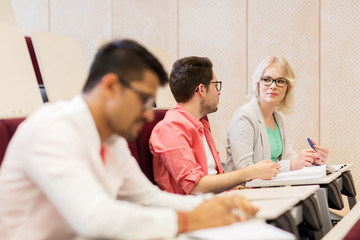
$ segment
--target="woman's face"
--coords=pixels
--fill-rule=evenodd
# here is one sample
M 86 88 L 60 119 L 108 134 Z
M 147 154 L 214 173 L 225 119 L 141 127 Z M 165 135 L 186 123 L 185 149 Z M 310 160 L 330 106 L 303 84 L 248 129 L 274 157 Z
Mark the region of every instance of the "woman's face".
M 266 79 L 266 81 L 261 80 L 258 84 L 260 102 L 273 105 L 274 106 L 278 105 L 284 98 L 286 94 L 287 90 L 287 83 L 284 87 L 280 87 L 276 85 L 275 81 L 272 81 L 271 85 L 269 86 L 264 86 L 265 82 L 271 83 L 271 79 L 278 79 L 278 85 L 281 85 L 281 79 L 285 79 L 283 75 L 282 71 L 278 64 L 273 64 L 266 69 L 263 74 L 262 79 Z

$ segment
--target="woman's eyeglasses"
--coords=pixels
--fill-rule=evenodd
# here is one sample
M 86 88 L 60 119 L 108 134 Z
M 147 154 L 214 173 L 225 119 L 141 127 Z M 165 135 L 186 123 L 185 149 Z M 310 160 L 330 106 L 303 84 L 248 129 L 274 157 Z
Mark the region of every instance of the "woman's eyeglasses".
M 281 88 L 286 86 L 288 82 L 288 80 L 284 78 L 281 77 L 279 78 L 274 79 L 268 76 L 266 76 L 261 78 L 261 81 L 264 86 L 271 86 L 274 81 L 276 85 Z

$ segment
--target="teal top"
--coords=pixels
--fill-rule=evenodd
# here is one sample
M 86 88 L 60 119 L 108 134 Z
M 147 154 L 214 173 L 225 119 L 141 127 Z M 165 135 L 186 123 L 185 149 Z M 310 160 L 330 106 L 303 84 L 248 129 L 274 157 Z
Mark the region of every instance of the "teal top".
M 277 123 L 275 120 L 275 127 L 274 131 L 270 130 L 266 125 L 267 132 L 269 139 L 271 150 L 271 159 L 274 163 L 276 160 L 283 151 L 283 145 L 281 137 L 281 134 Z

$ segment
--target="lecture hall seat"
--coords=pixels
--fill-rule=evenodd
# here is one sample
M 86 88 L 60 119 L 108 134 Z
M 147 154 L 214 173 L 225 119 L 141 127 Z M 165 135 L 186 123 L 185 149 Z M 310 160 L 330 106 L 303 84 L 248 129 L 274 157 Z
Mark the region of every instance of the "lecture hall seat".
M 154 121 L 145 123 L 136 140 L 128 143 L 132 154 L 137 161 L 142 171 L 153 184 L 156 184 L 153 174 L 153 166 L 152 164 L 153 156 L 150 151 L 149 146 L 149 139 L 152 131 L 156 124 L 163 119 L 168 109 L 154 109 L 155 116 Z
M 1 166 L 5 153 L 7 147 L 10 140 L 14 134 L 18 126 L 25 118 L 13 118 L 9 119 L 0 119 L 0 166 Z
M 154 111 L 155 115 L 155 118 L 153 122 L 146 122 L 143 127 L 137 139 L 133 142 L 129 142 L 129 146 L 132 154 L 135 157 L 139 164 L 141 169 L 151 182 L 155 183 L 153 175 L 152 159 L 152 155 L 150 151 L 148 143 L 152 130 L 156 124 L 164 118 L 167 109 L 158 109 Z M 10 119 L 0 119 L 0 167 L 4 157 L 6 149 L 11 138 L 15 132 L 18 126 L 25 118 L 12 118 Z
M 152 161 L 152 155 L 149 149 L 149 145 L 148 144 L 151 132 L 155 125 L 164 118 L 167 109 L 163 109 L 161 110 L 155 110 L 155 118 L 153 122 L 146 122 L 143 127 L 137 139 L 133 142 L 129 142 L 129 146 L 132 154 L 136 159 L 145 175 L 154 183 Z M 4 157 L 6 149 L 10 140 L 14 134 L 18 126 L 25 118 L 12 118 L 10 119 L 0 119 L 0 167 Z
M 345 237 L 344 240 L 356 240 L 360 239 L 360 220 L 357 221 L 357 222 L 351 229 Z

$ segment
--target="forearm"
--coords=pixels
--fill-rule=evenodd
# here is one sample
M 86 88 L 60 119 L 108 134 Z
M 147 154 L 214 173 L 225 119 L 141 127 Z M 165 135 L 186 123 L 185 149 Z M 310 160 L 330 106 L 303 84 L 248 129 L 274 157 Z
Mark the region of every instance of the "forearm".
M 253 165 L 243 168 L 230 172 L 222 174 L 214 175 L 209 175 L 202 177 L 198 183 L 191 192 L 192 194 L 198 192 L 206 193 L 210 192 L 215 193 L 219 193 L 232 188 L 240 184 L 250 180 L 254 178 L 255 174 L 255 169 L 254 165 Z
M 142 205 L 147 206 L 166 208 L 170 208 L 179 211 L 188 211 L 192 210 L 200 204 L 203 200 L 203 198 L 199 196 L 185 196 L 177 194 L 174 194 L 159 190 L 157 187 L 152 186 L 147 188 L 143 187 L 137 191 L 129 194 L 129 193 L 124 194 L 122 193 L 118 195 L 119 199 L 128 201 L 135 202 Z

